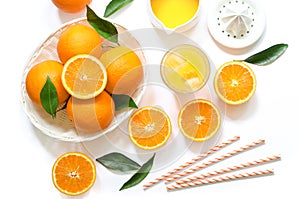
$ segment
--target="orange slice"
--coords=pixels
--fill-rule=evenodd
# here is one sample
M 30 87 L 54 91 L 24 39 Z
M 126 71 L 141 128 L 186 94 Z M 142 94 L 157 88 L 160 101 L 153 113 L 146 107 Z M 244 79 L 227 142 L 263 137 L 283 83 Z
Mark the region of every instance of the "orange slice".
M 255 75 L 251 68 L 245 63 L 241 61 L 231 61 L 225 63 L 217 70 L 214 81 L 214 87 L 217 94 L 221 100 L 228 104 L 235 105 L 242 104 L 248 101 L 254 95 L 256 88 L 256 80 Z
M 201 99 L 197 99 L 189 102 L 183 106 L 179 113 L 178 120 L 178 124 L 179 128 L 183 135 L 190 139 L 194 141 L 201 142 L 209 139 L 213 137 L 218 131 L 220 127 L 221 122 L 221 118 L 219 110 L 213 103 L 207 100 Z
M 101 93 L 105 88 L 107 81 L 107 74 L 105 68 L 98 58 L 87 54 L 81 54 L 75 56 L 71 58 L 65 63 L 62 74 L 62 81 L 63 85 L 69 94 L 79 99 L 89 99 L 94 97 Z
M 53 166 L 52 171 L 52 179 L 55 186 L 59 191 L 65 194 L 73 196 L 82 194 L 89 190 L 93 185 L 95 181 L 96 177 L 96 168 L 93 161 L 86 155 L 82 153 L 78 152 L 69 152 L 60 156 L 56 161 Z
M 148 106 L 141 108 L 134 112 L 131 116 L 129 120 L 128 126 L 128 130 L 131 141 L 137 146 L 143 149 L 149 150 L 158 148 L 165 144 L 170 136 L 172 129 L 170 119 L 168 115 L 162 110 L 158 108 L 151 106 Z

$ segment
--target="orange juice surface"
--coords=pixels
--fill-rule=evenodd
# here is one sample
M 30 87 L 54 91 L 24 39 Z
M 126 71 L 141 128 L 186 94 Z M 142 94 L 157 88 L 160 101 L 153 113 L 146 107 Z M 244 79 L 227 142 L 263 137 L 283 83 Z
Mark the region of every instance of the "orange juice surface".
M 195 14 L 196 14 L 199 4 L 199 0 L 151 0 L 151 7 L 155 15 L 166 27 L 171 28 L 175 28 L 185 23 L 191 19 L 192 19 Z

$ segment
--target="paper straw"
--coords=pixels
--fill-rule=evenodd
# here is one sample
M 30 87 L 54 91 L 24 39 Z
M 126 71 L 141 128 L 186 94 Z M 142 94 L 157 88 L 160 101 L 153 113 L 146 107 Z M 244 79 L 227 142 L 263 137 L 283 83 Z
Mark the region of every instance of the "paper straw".
M 272 161 L 278 160 L 282 157 L 279 155 L 275 155 L 268 157 L 259 159 L 257 160 L 251 161 L 237 165 L 229 167 L 225 169 L 222 169 L 211 172 L 190 177 L 180 180 L 179 180 L 174 183 L 179 184 L 183 184 L 192 182 L 207 178 L 214 177 L 214 176 L 223 174 L 231 172 L 238 170 L 261 165 Z
M 202 164 L 201 165 L 190 168 L 189 169 L 177 174 L 173 175 L 168 178 L 165 179 L 165 183 L 170 183 L 176 181 L 176 180 L 191 174 L 199 170 L 207 167 L 212 165 L 229 158 L 233 156 L 246 151 L 265 142 L 265 140 L 261 140 L 260 138 L 260 140 L 253 142 L 252 143 L 239 148 L 227 153 L 227 154 L 219 156 L 214 159 Z
M 186 188 L 204 185 L 210 184 L 223 182 L 226 181 L 231 181 L 239 179 L 243 179 L 248 178 L 261 176 L 266 175 L 270 175 L 274 173 L 273 169 L 264 169 L 266 170 L 261 170 L 257 171 L 242 173 L 238 174 L 228 175 L 218 177 L 209 179 L 205 179 L 191 182 L 189 183 L 177 184 L 173 184 L 166 187 L 167 189 L 167 191 L 178 190 Z
M 208 151 L 203 154 L 200 154 L 189 161 L 172 170 L 161 176 L 156 178 L 152 181 L 148 182 L 148 183 L 143 185 L 144 190 L 145 190 L 166 179 L 172 175 L 173 175 L 181 171 L 203 159 L 216 152 L 232 143 L 233 143 L 240 139 L 240 136 L 234 136 L 234 137 L 225 141 L 220 144 L 215 146 Z

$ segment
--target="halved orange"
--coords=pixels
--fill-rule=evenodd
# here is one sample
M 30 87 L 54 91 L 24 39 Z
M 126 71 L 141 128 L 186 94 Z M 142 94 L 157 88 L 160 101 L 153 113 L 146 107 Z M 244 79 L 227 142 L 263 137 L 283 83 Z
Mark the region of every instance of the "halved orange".
M 165 144 L 170 136 L 172 128 L 169 116 L 165 112 L 159 108 L 151 106 L 145 106 L 135 111 L 131 116 L 129 120 L 128 126 L 128 130 L 129 136 L 131 140 L 134 144 L 140 148 L 149 150 L 158 148 Z
M 96 168 L 94 163 L 92 159 L 91 159 L 86 155 L 80 152 L 69 152 L 60 156 L 56 161 L 53 166 L 52 171 L 52 179 L 55 186 L 59 191 L 65 194 L 73 196 L 82 194 L 88 191 L 94 184 L 96 177 Z
M 255 75 L 253 71 L 245 62 L 239 61 L 231 61 L 223 64 L 217 71 L 214 80 L 214 87 L 217 94 L 221 100 L 228 104 L 235 105 L 241 104 L 247 102 L 254 95 L 256 88 L 256 80 Z
M 207 100 L 201 99 L 196 99 L 191 101 L 190 101 L 182 107 L 179 113 L 178 120 L 178 124 L 179 128 L 183 135 L 190 139 L 194 141 L 201 142 L 209 139 L 213 137 L 218 131 L 220 127 L 221 122 L 221 118 L 219 110 L 212 102 Z
M 105 68 L 99 59 L 91 55 L 85 54 L 81 54 L 75 56 L 71 58 L 65 63 L 62 74 L 62 81 L 63 85 L 69 94 L 79 99 L 89 99 L 94 97 L 101 93 L 105 88 L 107 81 L 107 74 Z

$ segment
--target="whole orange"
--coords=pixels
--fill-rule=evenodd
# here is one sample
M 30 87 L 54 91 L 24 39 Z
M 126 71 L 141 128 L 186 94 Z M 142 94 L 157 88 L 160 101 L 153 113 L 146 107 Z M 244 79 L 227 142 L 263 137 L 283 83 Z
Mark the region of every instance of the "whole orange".
M 102 37 L 91 27 L 86 25 L 78 24 L 77 25 L 73 25 L 69 27 L 64 31 L 61 34 L 58 41 L 57 47 L 58 55 L 63 64 L 64 63 L 70 58 L 79 54 L 89 54 L 93 55 L 97 57 L 100 57 L 102 50 L 101 43 L 102 45 Z
M 53 3 L 56 7 L 65 12 L 72 13 L 80 12 L 81 11 L 85 9 L 86 5 L 90 4 L 92 0 L 52 0 Z
M 106 68 L 107 72 L 108 80 L 106 87 L 107 91 L 114 94 L 126 94 L 130 95 L 137 89 L 143 79 L 143 67 L 141 61 L 135 52 L 128 48 L 124 46 L 119 46 L 103 53 L 100 59 Z
M 32 101 L 36 103 L 41 105 L 40 97 L 40 93 L 46 82 L 47 78 L 47 76 L 49 76 L 56 89 L 58 97 L 59 103 L 61 104 L 66 101 L 69 95 L 62 85 L 61 77 L 63 68 L 62 64 L 56 61 L 52 60 L 46 60 L 32 67 L 29 71 L 26 77 L 26 89 L 29 96 Z
M 67 115 L 74 125 L 76 129 L 80 132 L 87 133 L 91 133 L 100 131 L 108 127 L 113 119 L 115 112 L 115 107 L 114 102 L 111 96 L 105 91 L 104 91 L 96 97 L 92 99 L 79 99 L 72 97 L 68 100 L 66 111 L 67 109 Z

